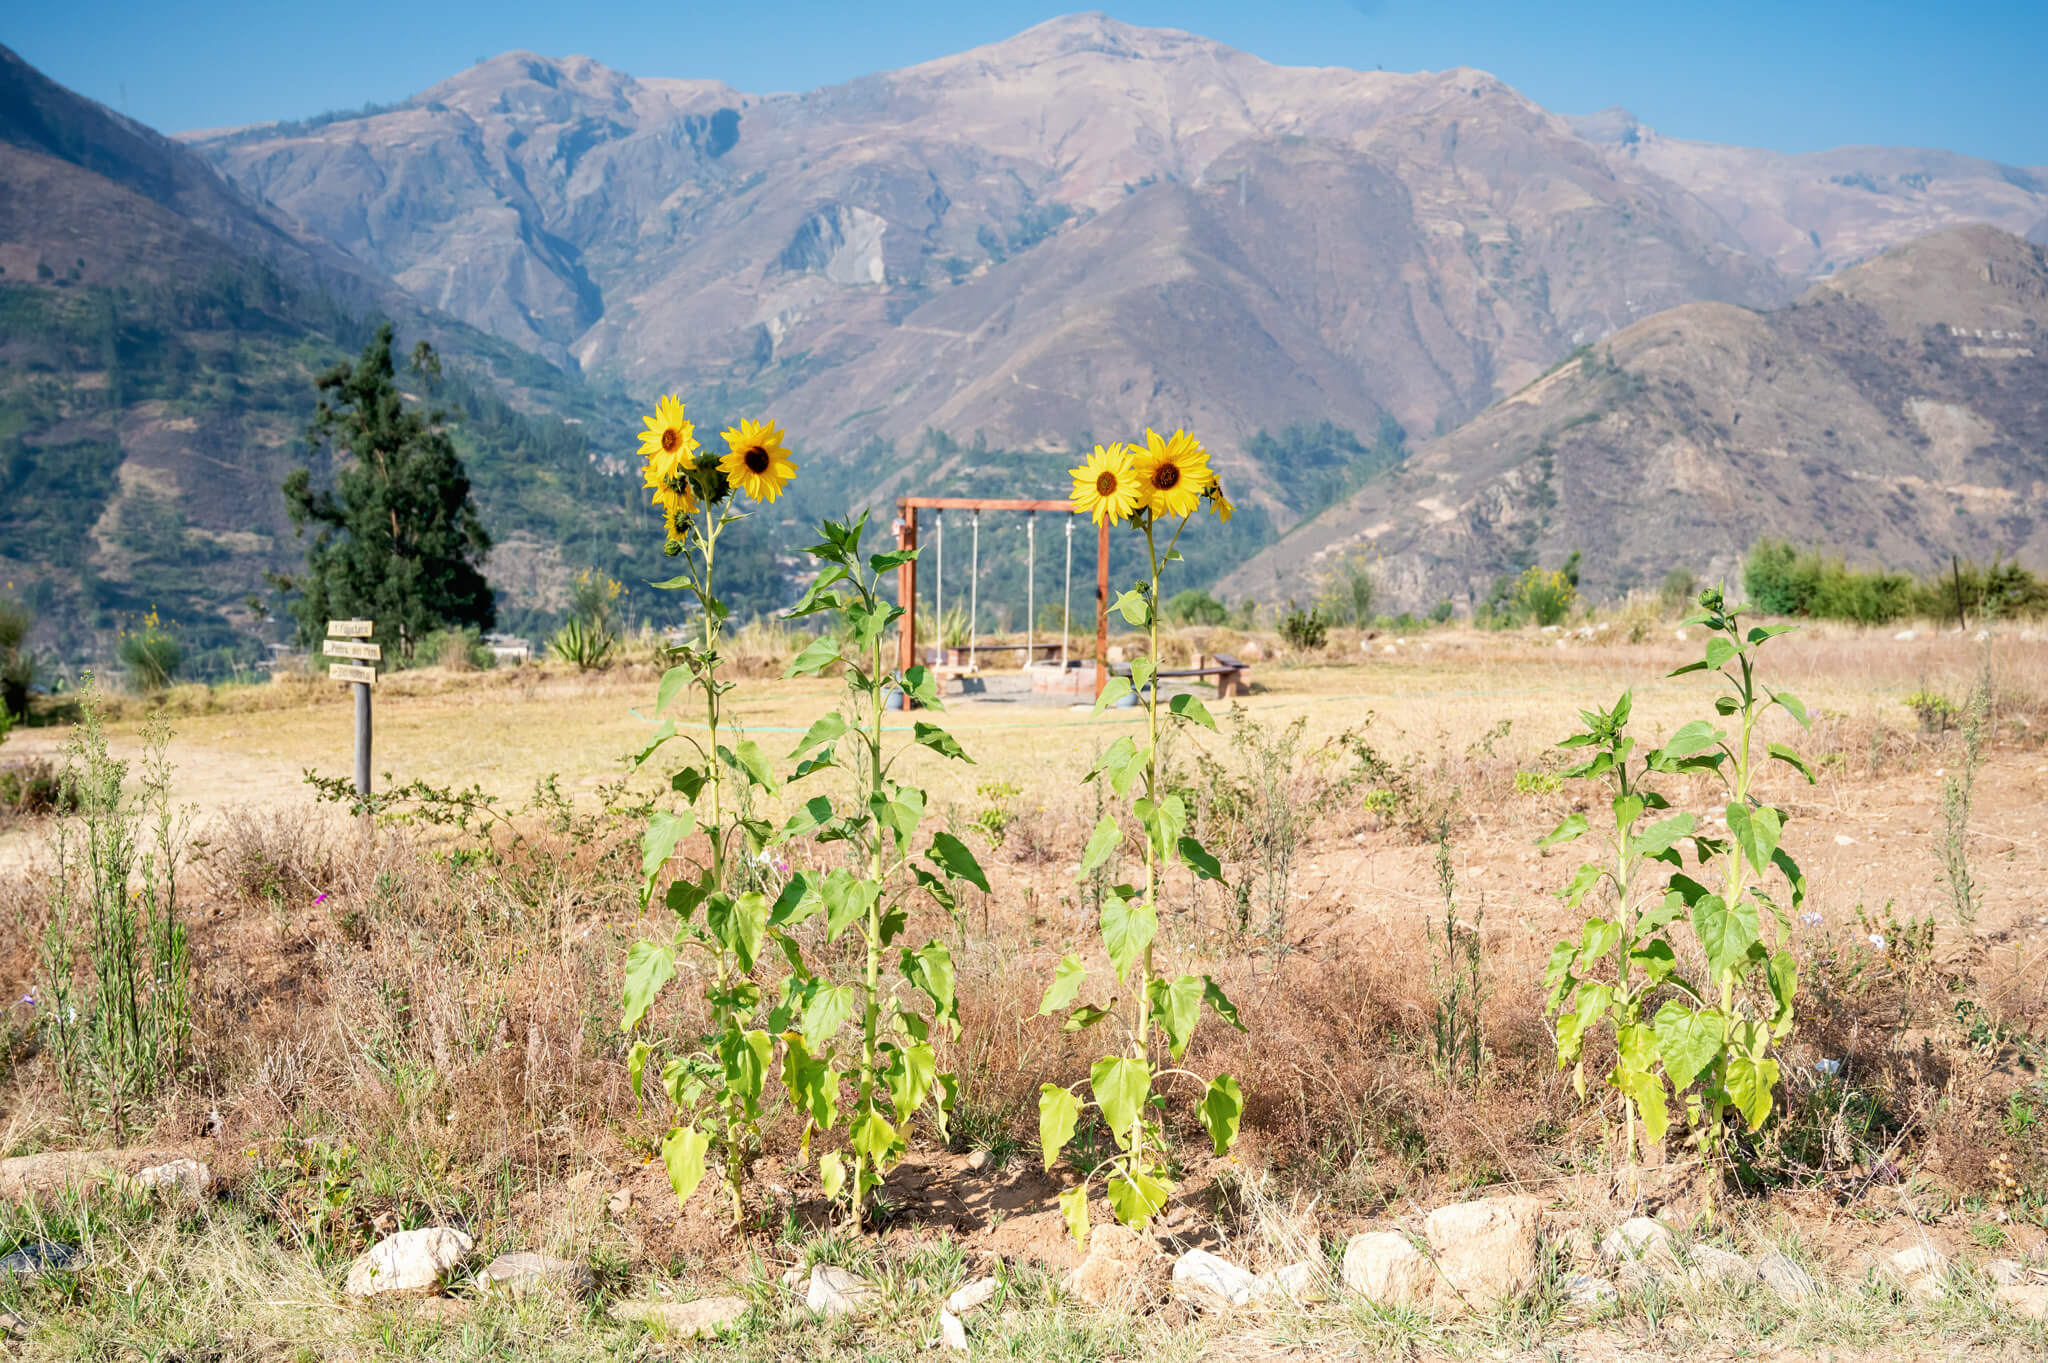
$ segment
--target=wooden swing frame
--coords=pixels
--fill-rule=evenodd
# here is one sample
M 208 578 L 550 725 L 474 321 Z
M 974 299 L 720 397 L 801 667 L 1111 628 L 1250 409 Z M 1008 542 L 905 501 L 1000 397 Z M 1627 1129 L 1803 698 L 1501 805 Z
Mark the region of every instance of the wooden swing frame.
M 948 497 L 904 497 L 898 499 L 898 548 L 919 548 L 919 509 L 980 511 L 1054 512 L 1081 516 L 1067 500 L 987 499 Z M 1108 656 L 1109 527 L 1106 520 L 1098 526 L 1096 589 L 1096 614 L 1095 695 L 1099 697 L 1110 675 Z M 917 561 L 913 559 L 898 566 L 898 602 L 904 612 L 899 628 L 899 668 L 906 670 L 919 662 L 917 643 Z

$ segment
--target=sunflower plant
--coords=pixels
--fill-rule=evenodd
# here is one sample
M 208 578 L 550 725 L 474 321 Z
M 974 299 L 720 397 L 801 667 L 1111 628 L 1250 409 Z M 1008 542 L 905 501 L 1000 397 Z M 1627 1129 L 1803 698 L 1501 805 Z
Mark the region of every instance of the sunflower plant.
M 1588 916 L 1577 938 L 1557 943 L 1546 967 L 1547 1013 L 1554 1016 L 1559 1066 L 1573 1068 L 1575 1087 L 1585 1095 L 1585 1041 L 1601 1026 L 1613 1028 L 1616 1060 L 1605 1081 L 1621 1096 L 1623 1157 L 1634 1167 L 1638 1121 L 1650 1145 L 1663 1146 L 1676 1100 L 1701 1154 L 1719 1159 L 1727 1151 L 1731 1112 L 1752 1132 L 1769 1118 L 1780 1068 L 1775 1049 L 1793 1029 L 1798 966 L 1786 944 L 1805 891 L 1805 875 L 1780 843 L 1788 815 L 1757 798 L 1758 777 L 1770 761 L 1784 762 L 1811 783 L 1813 771 L 1790 745 L 1760 740 L 1759 725 L 1770 709 L 1782 709 L 1804 728 L 1808 716 L 1799 698 L 1762 682 L 1756 661 L 1763 644 L 1792 626 L 1744 627 L 1718 591 L 1709 591 L 1687 625 L 1706 628 L 1704 655 L 1672 675 L 1712 671 L 1725 684 L 1713 707 L 1734 732 L 1704 720 L 1685 724 L 1660 746 L 1642 750 L 1628 730 L 1632 707 L 1626 692 L 1611 709 L 1582 712 L 1583 729 L 1560 743 L 1584 757 L 1567 775 L 1605 785 L 1604 853 L 1580 864 L 1560 896 L 1575 909 L 1599 895 L 1614 914 Z M 1683 773 L 1717 778 L 1727 790 L 1725 838 L 1702 829 L 1693 813 L 1675 810 L 1657 785 Z M 1542 846 L 1564 845 L 1590 833 L 1594 821 L 1574 812 L 1541 841 Z M 1689 929 L 1696 950 L 1684 950 L 1679 929 Z M 1700 961 L 1706 973 L 1695 977 L 1684 961 Z
M 918 747 L 958 762 L 973 760 L 944 728 L 915 720 L 910 741 L 889 752 L 882 721 L 894 695 L 932 712 L 942 708 L 933 677 L 921 666 L 892 677 L 883 659 L 891 627 L 904 611 L 881 594 L 884 577 L 917 556 L 914 549 L 862 554 L 866 514 L 852 521 L 822 523 L 821 542 L 808 548 L 821 567 L 790 618 L 831 614 L 836 623 L 796 656 L 786 676 L 817 675 L 835 664 L 843 667 L 845 702 L 813 723 L 790 753 L 792 785 L 826 771 L 840 771 L 851 788 L 838 806 L 827 793 L 810 797 L 776 834 L 779 842 L 803 837 L 846 845 L 847 863 L 820 877 L 799 876 L 785 894 L 792 922 L 823 913 L 828 941 L 854 931 L 861 947 L 862 977 L 844 984 L 799 968 L 787 979 L 776 1018 L 785 1039 L 784 1081 L 792 1101 L 805 1115 L 804 1151 L 815 1132 L 835 1126 L 843 1081 L 854 1083 L 853 1107 L 846 1115 L 850 1161 L 836 1150 L 820 1157 L 820 1179 L 828 1199 L 847 1198 L 849 1223 L 859 1228 L 868 1195 L 907 1149 L 910 1123 L 920 1108 L 929 1108 L 943 1134 L 959 1092 L 955 1075 L 939 1072 L 933 1032 L 957 1037 L 960 1027 L 953 958 L 941 939 L 898 946 L 909 925 L 911 900 L 920 893 L 949 914 L 957 912 L 960 884 L 990 889 L 983 870 L 964 842 L 943 830 L 920 838 L 928 796 L 899 778 L 898 763 Z M 884 971 L 890 948 L 896 948 L 893 976 Z
M 668 780 L 683 807 L 654 812 L 642 840 L 641 908 L 650 906 L 658 889 L 675 926 L 665 939 L 643 940 L 629 950 L 623 987 L 621 1029 L 634 1039 L 628 1057 L 629 1077 L 637 1099 L 651 1063 L 679 1116 L 660 1148 L 678 1202 L 686 1201 L 706 1176 L 708 1156 L 721 1163 L 735 1224 L 744 1218 L 743 1186 L 746 1168 L 760 1147 L 759 1124 L 774 1047 L 773 1033 L 758 1025 L 763 993 L 754 976 L 766 945 L 775 945 L 800 969 L 802 956 L 787 931 L 796 905 L 791 895 L 771 903 L 759 892 L 734 893 L 730 870 L 740 847 L 757 854 L 770 838 L 772 827 L 747 815 L 738 787 L 772 793 L 778 786 L 766 754 L 728 722 L 723 701 L 734 684 L 720 677 L 720 642 L 729 612 L 715 592 L 718 541 L 727 527 L 747 514 L 735 508 L 736 493 L 764 502 L 778 497 L 796 471 L 777 426 L 750 420 L 724 432 L 725 454 L 703 450 L 679 400 L 664 396 L 642 434 L 643 480 L 666 518 L 667 552 L 683 570 L 655 588 L 688 592 L 697 601 L 698 638 L 672 650 L 656 696 L 657 719 L 692 692 L 701 702 L 703 737 L 681 732 L 677 717 L 665 718 L 635 760 L 642 767 L 675 740 L 688 745 L 693 755 Z M 706 1033 L 685 1040 L 644 1036 L 650 1008 L 692 952 L 702 955 L 699 977 L 710 1020 Z M 702 834 L 703 857 L 683 854 L 687 839 Z
M 1202 879 L 1221 880 L 1220 864 L 1189 832 L 1189 813 L 1181 796 L 1165 790 L 1160 763 L 1162 728 L 1182 723 L 1217 728 L 1206 706 L 1192 694 L 1162 698 L 1157 682 L 1162 571 L 1178 559 L 1177 540 L 1204 506 L 1223 522 L 1233 513 L 1201 445 L 1183 430 L 1166 439 L 1148 429 L 1143 445 L 1098 446 L 1072 473 L 1072 506 L 1098 523 L 1128 524 L 1143 537 L 1149 575 L 1121 594 L 1114 606 L 1128 623 L 1147 630 L 1148 656 L 1132 662 L 1129 677 L 1112 677 L 1096 701 L 1095 713 L 1134 693 L 1147 718 L 1143 746 L 1122 736 L 1103 753 L 1085 779 L 1104 783 L 1129 806 L 1143 834 L 1143 884 L 1114 886 L 1102 903 L 1099 927 L 1111 979 L 1094 978 L 1079 953 L 1063 957 L 1039 1009 L 1041 1016 L 1066 1011 L 1069 1031 L 1111 1022 L 1123 1032 L 1118 1048 L 1094 1063 L 1085 1084 L 1041 1086 L 1040 1131 L 1045 1167 L 1049 1172 L 1073 1136 L 1084 1108 L 1096 1107 L 1116 1144 L 1110 1156 L 1059 1197 L 1064 1217 L 1077 1242 L 1086 1242 L 1088 1187 L 1100 1173 L 1113 1214 L 1126 1225 L 1140 1226 L 1163 1209 L 1172 1192 L 1174 1174 L 1162 1121 L 1168 1086 L 1179 1080 L 1198 1086 L 1196 1114 L 1220 1156 L 1236 1141 L 1244 1100 L 1239 1086 L 1227 1073 L 1207 1080 L 1179 1066 L 1205 1009 L 1242 1031 L 1238 1011 L 1211 977 L 1163 972 L 1156 961 L 1159 889 L 1169 867 L 1178 863 Z M 1104 815 L 1086 845 L 1079 874 L 1085 878 L 1106 860 L 1125 835 L 1117 815 Z M 1091 986 L 1095 992 L 1125 990 L 1099 1003 L 1076 1003 Z

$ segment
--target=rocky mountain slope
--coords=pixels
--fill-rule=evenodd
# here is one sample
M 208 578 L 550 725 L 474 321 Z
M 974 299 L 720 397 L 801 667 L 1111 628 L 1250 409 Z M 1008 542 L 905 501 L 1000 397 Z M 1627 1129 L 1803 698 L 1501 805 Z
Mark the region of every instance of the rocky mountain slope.
M 2048 250 L 1989 227 L 1951 228 L 1839 273 L 1781 311 L 1761 312 L 1715 303 L 1686 304 L 1635 324 L 1577 355 L 1273 545 L 1223 581 L 1226 593 L 1309 598 L 1337 564 L 1352 554 L 1372 558 L 1393 608 L 1476 600 L 1496 575 L 1584 550 L 1587 588 L 1596 594 L 1654 581 L 1673 566 L 1732 580 L 1747 545 L 1763 534 L 1843 550 L 1854 559 L 1895 569 L 1928 569 L 1955 553 L 1981 559 L 2014 552 L 2037 569 L 2048 563 Z
M 631 78 L 588 61 L 508 53 L 372 117 L 208 135 L 194 142 L 237 180 L 432 302 L 486 329 L 643 389 L 716 386 L 764 401 L 828 452 L 940 428 L 1021 449 L 1186 420 L 1226 453 L 1256 429 L 1325 418 L 1368 432 L 1387 411 L 1413 431 L 1449 426 L 1535 375 L 1567 349 L 1680 300 L 1775 301 L 1783 284 L 1700 199 L 1608 156 L 1500 81 L 1470 69 L 1420 74 L 1282 69 L 1202 38 L 1086 16 L 1055 20 L 1003 43 L 804 95 L 752 96 L 710 83 Z M 1256 501 L 1266 471 L 1234 469 Z
M 563 559 L 614 566 L 648 538 L 623 483 L 592 464 L 586 431 L 613 445 L 623 408 L 520 350 L 420 306 L 385 280 L 234 187 L 192 151 L 58 87 L 0 47 L 0 428 L 0 574 L 40 617 L 34 647 L 70 663 L 110 657 L 117 634 L 151 609 L 173 620 L 200 668 L 216 671 L 259 657 L 262 629 L 244 599 L 265 590 L 265 572 L 292 567 L 303 554 L 287 523 L 279 490 L 313 406 L 313 376 L 367 341 L 376 313 L 395 317 L 405 340 L 429 336 L 447 355 L 452 381 L 439 398 L 461 417 L 457 432 L 499 551 L 494 566 L 511 620 L 557 601 L 569 570 Z M 557 415 L 522 416 L 513 402 Z

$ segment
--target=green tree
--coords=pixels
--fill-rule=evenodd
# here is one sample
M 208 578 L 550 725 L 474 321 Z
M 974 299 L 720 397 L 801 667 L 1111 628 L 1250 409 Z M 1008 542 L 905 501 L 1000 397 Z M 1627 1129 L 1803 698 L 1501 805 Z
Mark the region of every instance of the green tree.
M 343 361 L 317 378 L 319 402 L 306 434 L 309 465 L 290 473 L 283 486 L 289 516 L 299 533 L 315 529 L 303 577 L 273 577 L 274 584 L 290 596 L 301 642 L 311 644 L 321 637 L 328 618 L 373 618 L 381 636 L 394 638 L 405 657 L 428 632 L 451 626 L 491 627 L 495 618 L 493 595 L 478 565 L 491 546 L 471 496 L 470 481 L 439 412 L 408 406 L 396 383 L 390 324 L 385 323 L 354 364 Z M 412 353 L 411 371 L 429 385 L 439 381 L 439 358 L 423 340 Z M 314 469 L 331 470 L 331 486 L 315 487 Z

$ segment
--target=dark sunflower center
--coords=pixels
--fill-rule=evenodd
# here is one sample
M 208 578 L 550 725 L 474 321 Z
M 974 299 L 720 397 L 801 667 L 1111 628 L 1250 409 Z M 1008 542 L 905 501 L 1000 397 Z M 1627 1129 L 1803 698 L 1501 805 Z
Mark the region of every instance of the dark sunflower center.
M 767 451 L 758 445 L 747 449 L 742 456 L 743 465 L 754 475 L 766 474 L 770 466 L 770 457 Z
M 679 446 L 681 437 L 679 431 L 674 428 L 669 428 L 662 431 L 660 441 L 661 447 L 664 453 L 674 453 Z
M 1177 465 L 1170 463 L 1161 463 L 1155 471 L 1154 478 L 1155 486 L 1162 490 L 1169 490 L 1176 487 L 1181 478 L 1181 473 Z
M 1116 473 L 1109 471 L 1104 471 L 1099 474 L 1095 484 L 1098 495 L 1109 496 L 1116 492 L 1118 484 Z

